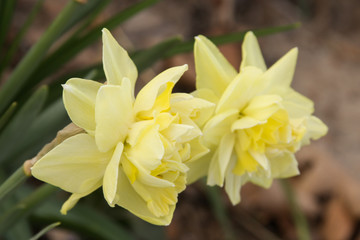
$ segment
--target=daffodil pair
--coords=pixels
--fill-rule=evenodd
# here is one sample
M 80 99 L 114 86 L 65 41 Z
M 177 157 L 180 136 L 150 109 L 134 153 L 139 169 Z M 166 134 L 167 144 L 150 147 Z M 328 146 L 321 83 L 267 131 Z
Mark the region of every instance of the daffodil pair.
M 203 36 L 197 36 L 194 48 L 196 71 L 196 91 L 193 95 L 212 102 L 217 105 L 214 112 L 203 128 L 203 141 L 211 152 L 197 162 L 195 167 L 190 170 L 190 182 L 202 176 L 207 175 L 207 185 L 225 185 L 225 189 L 232 203 L 236 204 L 240 202 L 240 192 L 241 186 L 250 181 L 263 187 L 269 187 L 274 178 L 284 178 L 296 175 L 300 172 L 294 154 L 302 146 L 309 143 L 310 139 L 317 139 L 326 134 L 328 128 L 320 120 L 312 115 L 314 109 L 312 101 L 292 89 L 290 85 L 294 74 L 298 51 L 295 47 L 291 50 L 271 67 L 267 69 L 256 38 L 252 32 L 248 32 L 245 36 L 242 48 L 242 60 L 239 73 L 236 71 L 220 52 L 213 43 Z
M 137 69 L 125 50 L 119 46 L 108 30 L 103 29 L 103 63 L 107 84 L 102 84 L 94 81 L 76 78 L 70 79 L 63 86 L 63 102 L 72 122 L 86 131 L 67 139 L 45 155 L 32 168 L 32 173 L 35 177 L 72 193 L 70 197 L 64 204 L 61 210 L 64 214 L 76 204 L 79 199 L 102 187 L 104 196 L 110 206 L 119 205 L 148 222 L 160 225 L 168 225 L 171 221 L 179 193 L 185 189 L 188 164 L 207 153 L 208 149 L 200 143 L 199 138 L 201 134 L 198 124 L 204 121 L 207 117 L 205 113 L 211 112 L 214 104 L 184 93 L 172 94 L 172 89 L 183 73 L 187 69 L 187 65 L 171 68 L 161 73 L 153 79 L 134 98 L 134 88 L 137 77 Z
M 299 173 L 294 153 L 311 139 L 316 139 L 326 134 L 327 128 L 319 119 L 313 116 L 313 102 L 289 87 L 293 77 L 297 55 L 297 49 L 293 49 L 267 70 L 256 37 L 250 32 L 246 34 L 242 48 L 243 57 L 239 73 L 234 69 L 212 42 L 202 36 L 198 36 L 195 42 L 196 90 L 192 95 L 184 93 L 172 93 L 173 86 L 187 69 L 186 65 L 169 69 L 161 73 L 149 82 L 134 98 L 134 88 L 137 77 L 137 69 L 125 50 L 120 47 L 108 31 L 103 29 L 103 63 L 107 84 L 76 78 L 68 80 L 64 86 L 63 99 L 65 107 L 73 123 L 86 131 L 67 139 L 45 155 L 32 167 L 32 175 L 39 179 L 59 187 L 73 194 L 64 204 L 61 211 L 65 213 L 75 205 L 79 199 L 102 187 L 104 196 L 110 206 L 119 205 L 152 224 L 168 225 L 171 221 L 179 193 L 184 190 L 187 184 L 205 176 L 209 185 L 224 185 L 232 204 L 240 202 L 240 187 L 249 181 L 264 187 L 269 187 L 273 179 L 293 176 Z

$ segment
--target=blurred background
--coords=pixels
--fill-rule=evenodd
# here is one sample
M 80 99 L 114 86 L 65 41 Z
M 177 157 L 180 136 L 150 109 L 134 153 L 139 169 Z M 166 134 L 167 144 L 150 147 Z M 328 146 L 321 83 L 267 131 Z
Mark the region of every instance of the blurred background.
M 210 36 L 245 30 L 250 30 L 301 22 L 301 27 L 290 31 L 259 38 L 260 45 L 267 65 L 271 65 L 293 47 L 299 47 L 299 57 L 292 87 L 299 92 L 313 100 L 315 104 L 315 115 L 324 121 L 329 127 L 329 134 L 301 150 L 297 156 L 302 174 L 290 180 L 301 209 L 307 217 L 313 239 L 340 240 L 351 240 L 360 239 L 360 64 L 360 0 L 354 0 L 211 0 L 164 0 L 137 15 L 112 31 L 115 38 L 129 51 L 149 47 L 167 38 L 178 35 L 188 40 L 199 34 Z M 236 206 L 232 206 L 224 193 L 220 191 L 230 220 L 230 226 L 237 239 L 296 239 L 296 232 L 288 205 L 279 182 L 275 181 L 270 189 L 264 189 L 248 184 L 242 190 L 242 202 Z M 202 184 L 195 183 L 180 194 L 173 221 L 170 226 L 164 229 L 166 238 L 175 240 L 210 239 L 225 239 L 224 229 L 218 222 L 212 211 L 210 203 Z M 14 67 L 21 58 L 38 39 L 67 2 L 45 0 L 40 13 L 24 39 L 12 64 Z M 189 64 L 189 70 L 178 84 L 177 90 L 190 92 L 194 90 L 195 73 L 192 53 L 175 56 L 158 62 L 141 74 L 139 87 L 144 84 L 163 69 L 174 65 Z M 101 61 L 101 43 L 97 42 L 70 62 L 58 72 L 63 73 L 82 66 Z M 10 44 L 16 33 L 21 27 L 35 1 L 29 0 L 19 0 L 16 6 L 15 17 L 10 29 L 6 44 Z M 220 46 L 221 50 L 237 70 L 241 61 L 241 42 Z M 112 2 L 95 22 L 104 20 L 110 15 L 134 3 L 130 0 Z M 47 239 L 83 239 L 78 234 L 57 229 L 47 234 Z M 2 82 L 12 70 L 8 69 Z

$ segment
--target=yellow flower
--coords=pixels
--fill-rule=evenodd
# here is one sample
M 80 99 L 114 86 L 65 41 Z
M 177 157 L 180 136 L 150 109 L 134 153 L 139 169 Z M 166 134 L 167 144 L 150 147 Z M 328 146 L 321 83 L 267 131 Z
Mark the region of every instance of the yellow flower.
M 82 133 L 69 138 L 56 147 L 39 160 L 32 168 L 32 173 L 36 178 L 54 185 L 72 193 L 70 197 L 64 204 L 61 210 L 64 214 L 76 204 L 79 199 L 89 194 L 102 186 L 104 197 L 110 206 L 119 205 L 148 222 L 159 225 L 166 225 L 170 223 L 176 204 L 178 194 L 185 189 L 187 166 L 209 151 L 198 141 L 201 132 L 197 124 L 207 118 L 208 113 L 215 105 L 187 94 L 171 94 L 173 86 L 187 69 L 187 65 L 171 68 L 161 73 L 153 79 L 134 97 L 134 88 L 137 77 L 137 69 L 125 50 L 119 46 L 108 30 L 103 29 L 103 63 L 107 84 L 102 84 L 94 81 L 76 78 L 68 80 L 64 86 L 63 97 L 64 105 L 73 123 L 84 129 L 87 133 Z
M 317 139 L 326 134 L 327 128 L 319 119 L 311 115 L 314 110 L 312 101 L 295 91 L 290 86 L 295 68 L 298 50 L 294 48 L 274 64 L 271 68 L 267 69 L 256 38 L 252 32 L 248 32 L 245 37 L 242 48 L 243 57 L 239 74 L 230 64 L 211 41 L 203 36 L 196 37 L 194 50 L 197 79 L 196 84 L 197 90 L 193 95 L 211 101 L 216 104 L 215 112 L 203 128 L 203 136 L 205 143 L 211 150 L 209 154 L 200 159 L 190 171 L 191 181 L 207 174 L 207 184 L 223 186 L 225 181 L 225 189 L 232 203 L 236 205 L 240 200 L 240 189 L 242 185 L 249 181 L 264 187 L 269 187 L 274 178 L 283 178 L 293 176 L 299 173 L 294 153 L 302 146 L 309 143 L 310 139 Z

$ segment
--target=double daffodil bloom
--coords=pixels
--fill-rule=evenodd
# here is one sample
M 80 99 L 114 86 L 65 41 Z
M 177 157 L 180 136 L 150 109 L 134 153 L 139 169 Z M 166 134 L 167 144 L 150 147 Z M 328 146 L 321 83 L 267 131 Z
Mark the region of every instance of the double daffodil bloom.
M 32 167 L 32 173 L 35 177 L 72 193 L 70 197 L 64 204 L 61 210 L 64 214 L 76 204 L 79 199 L 89 194 L 102 186 L 104 197 L 110 206 L 119 205 L 148 222 L 159 225 L 166 225 L 170 223 L 176 204 L 178 194 L 185 189 L 188 166 L 198 158 L 207 153 L 208 149 L 200 143 L 199 137 L 202 133 L 197 125 L 206 120 L 214 104 L 187 94 L 172 94 L 173 86 L 187 69 L 187 65 L 171 68 L 161 73 L 153 79 L 134 98 L 134 88 L 137 77 L 137 69 L 125 50 L 119 45 L 107 29 L 103 29 L 103 63 L 107 84 L 102 84 L 94 81 L 76 78 L 70 79 L 63 87 L 63 101 L 66 109 L 73 123 L 86 131 L 67 139 L 44 156 Z
M 242 61 L 239 74 L 230 64 L 211 41 L 203 36 L 196 37 L 194 50 L 197 79 L 196 84 L 197 90 L 193 95 L 210 101 L 216 104 L 215 112 L 203 128 L 203 136 L 205 144 L 211 149 L 210 153 L 197 162 L 190 171 L 191 181 L 207 174 L 207 184 L 223 186 L 225 181 L 225 189 L 232 203 L 237 204 L 240 200 L 240 189 L 243 184 L 249 181 L 264 187 L 269 187 L 274 178 L 284 178 L 297 175 L 299 172 L 294 154 L 302 146 L 309 143 L 310 139 L 317 139 L 326 134 L 327 128 L 320 120 L 312 115 L 314 109 L 312 101 L 292 89 L 290 86 L 294 73 L 298 51 L 295 47 L 291 50 L 271 67 L 267 69 L 256 38 L 252 32 L 247 32 L 242 47 Z

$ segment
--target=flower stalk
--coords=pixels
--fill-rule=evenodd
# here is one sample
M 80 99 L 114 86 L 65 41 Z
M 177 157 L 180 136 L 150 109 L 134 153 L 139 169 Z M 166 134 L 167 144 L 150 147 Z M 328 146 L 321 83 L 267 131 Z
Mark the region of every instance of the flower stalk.
M 294 192 L 288 180 L 283 179 L 280 182 L 282 186 L 285 195 L 289 204 L 290 210 L 292 214 L 293 220 L 296 228 L 297 234 L 299 240 L 310 240 L 311 238 L 308 224 L 306 218 L 300 208 L 296 200 L 296 197 Z
M 23 166 L 21 166 L 8 178 L 1 184 L 0 189 L 0 201 L 8 194 L 14 190 L 28 178 L 30 176 L 25 174 L 25 170 Z

